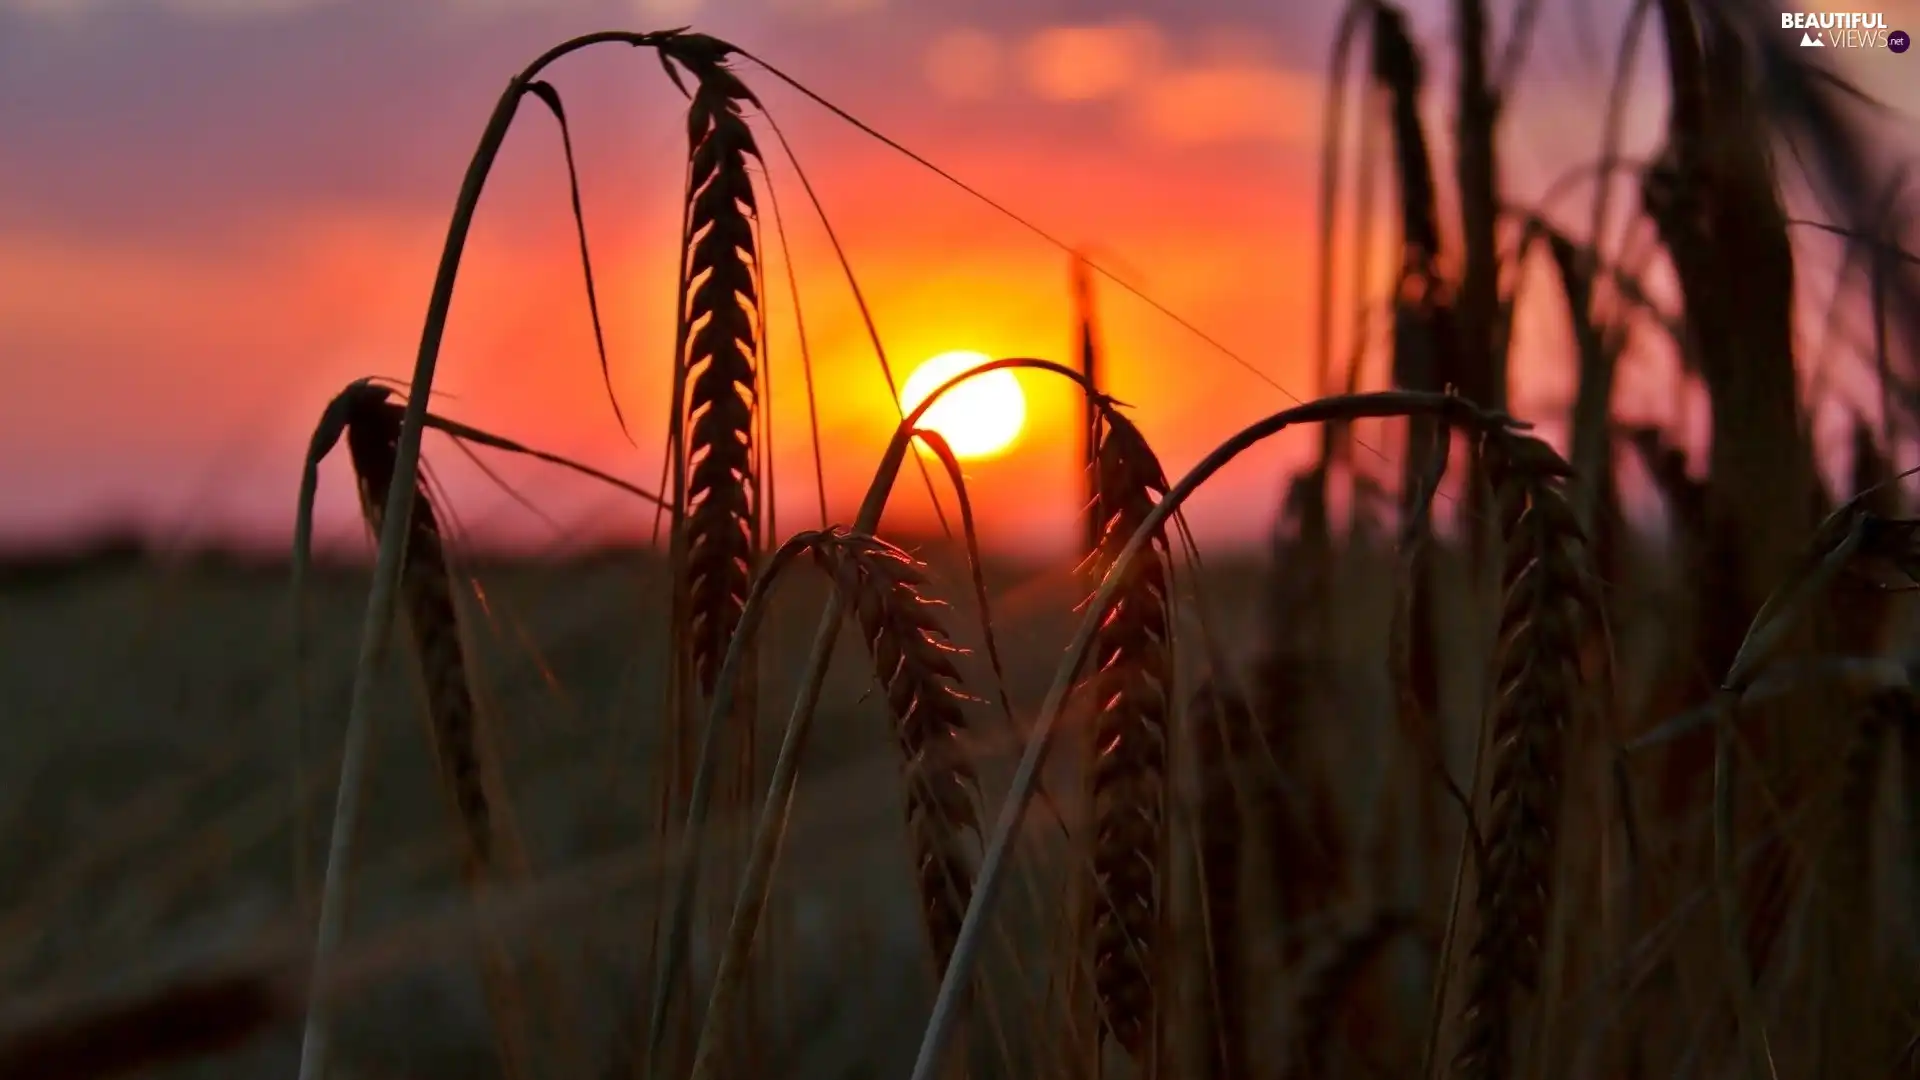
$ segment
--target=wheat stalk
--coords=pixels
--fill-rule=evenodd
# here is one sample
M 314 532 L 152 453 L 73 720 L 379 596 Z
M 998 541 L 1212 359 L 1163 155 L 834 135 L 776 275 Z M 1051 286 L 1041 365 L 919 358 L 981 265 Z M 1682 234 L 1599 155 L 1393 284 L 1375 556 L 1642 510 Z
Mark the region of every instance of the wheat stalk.
M 1207 962 L 1206 1002 L 1211 1020 L 1206 1059 L 1216 1080 L 1237 1080 L 1248 1075 L 1248 998 L 1242 901 L 1242 856 L 1245 837 L 1243 815 L 1238 796 L 1238 762 L 1254 722 L 1251 708 L 1239 696 L 1210 683 L 1197 694 L 1189 711 L 1199 786 L 1198 807 L 1199 851 Z

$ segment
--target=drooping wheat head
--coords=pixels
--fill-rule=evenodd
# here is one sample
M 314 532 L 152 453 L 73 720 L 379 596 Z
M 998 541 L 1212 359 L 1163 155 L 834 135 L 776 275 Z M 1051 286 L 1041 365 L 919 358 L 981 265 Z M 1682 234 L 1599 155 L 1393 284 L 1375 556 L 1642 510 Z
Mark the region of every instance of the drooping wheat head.
M 907 824 L 923 920 L 939 974 L 944 973 L 971 895 L 979 831 L 975 769 L 964 741 L 967 728 L 960 674 L 953 659 L 962 651 L 951 642 L 937 614 L 943 604 L 927 597 L 925 568 L 901 550 L 875 538 L 842 531 L 814 551 L 850 607 L 866 643 L 895 728 L 894 735 L 903 759 Z
M 466 851 L 466 872 L 473 881 L 486 877 L 493 863 L 495 842 L 493 815 L 484 784 L 476 708 L 460 633 L 459 617 L 453 598 L 453 575 L 449 566 L 434 502 L 423 481 L 417 492 L 407 535 L 401 585 L 405 616 L 426 689 L 429 720 L 441 776 L 456 809 Z M 360 387 L 349 400 L 347 438 L 350 456 L 359 484 L 363 511 L 370 526 L 378 532 L 393 475 L 403 409 L 381 387 Z
M 499 825 L 486 787 L 482 735 L 454 594 L 454 574 L 449 562 L 434 502 L 422 472 L 407 529 L 400 582 L 401 601 L 426 694 L 431 735 L 442 781 L 454 804 L 463 843 L 462 871 L 470 887 L 479 888 L 494 876 L 499 855 Z M 393 477 L 403 411 L 381 388 L 364 385 L 349 393 L 347 437 L 350 457 L 359 480 L 363 510 L 370 527 L 378 533 Z M 504 1069 L 509 1078 L 526 1075 L 526 1036 L 510 959 L 496 940 L 485 944 L 480 961 Z
M 1153 536 L 1101 622 L 1093 644 L 1094 669 L 1080 687 L 1093 706 L 1093 757 L 1089 772 L 1094 883 L 1090 918 L 1095 994 L 1103 1027 L 1136 1062 L 1148 1065 L 1156 1049 L 1158 942 L 1163 896 L 1162 868 L 1166 859 L 1169 703 L 1174 669 L 1168 544 L 1164 530 Z M 1103 528 L 1101 547 L 1091 561 L 1103 576 L 1169 485 L 1147 440 L 1131 422 L 1110 408 L 1103 413 L 1096 447 L 1097 505 Z

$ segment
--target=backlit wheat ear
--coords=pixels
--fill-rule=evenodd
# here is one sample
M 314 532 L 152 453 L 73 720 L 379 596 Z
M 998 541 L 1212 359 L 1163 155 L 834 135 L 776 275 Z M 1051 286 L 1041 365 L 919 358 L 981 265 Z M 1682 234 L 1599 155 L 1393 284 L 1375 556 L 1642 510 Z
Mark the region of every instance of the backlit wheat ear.
M 1089 778 L 1094 833 L 1092 859 L 1095 877 L 1091 917 L 1095 990 L 1103 1026 L 1137 1063 L 1148 1066 L 1155 1049 L 1157 945 L 1163 895 L 1161 870 L 1166 860 L 1169 695 L 1173 676 L 1168 547 L 1163 528 L 1135 561 L 1094 641 L 1095 669 L 1082 685 L 1095 707 L 1093 722 L 1094 757 Z M 1097 507 L 1104 529 L 1093 567 L 1104 576 L 1168 487 L 1162 468 L 1144 437 L 1130 421 L 1109 408 L 1103 413 L 1096 447 Z
M 482 776 L 476 713 L 453 595 L 453 582 L 433 499 L 421 483 L 409 522 L 401 582 L 402 598 L 409 632 L 425 683 L 430 724 L 442 778 L 457 811 L 466 853 L 465 872 L 471 881 L 486 877 L 494 857 L 494 823 Z M 360 488 L 362 507 L 370 527 L 377 532 L 393 478 L 402 407 L 390 401 L 387 390 L 368 385 L 348 399 L 347 445 Z
M 718 58 L 688 61 L 697 81 L 687 118 L 690 149 L 684 291 L 686 298 L 678 340 L 685 343 L 682 357 L 688 478 L 684 495 L 685 587 L 689 606 L 691 663 L 701 691 L 709 698 L 752 582 L 760 495 L 754 465 L 754 439 L 761 297 L 758 291 L 757 206 L 747 163 L 760 155 L 740 108 L 756 102 L 750 92 Z
M 884 692 L 903 760 L 907 823 L 923 919 L 939 973 L 945 972 L 971 894 L 979 832 L 976 776 L 963 741 L 966 725 L 959 675 L 952 658 L 961 651 L 951 643 L 936 613 L 941 604 L 926 598 L 924 569 L 901 550 L 871 537 L 843 532 L 814 551 L 854 614 Z
M 493 876 L 496 859 L 496 821 L 486 788 L 477 710 L 453 595 L 454 583 L 434 502 L 421 478 L 409 519 L 399 588 L 409 634 L 425 686 L 431 735 L 441 778 L 454 804 L 462 836 L 463 876 L 476 889 Z M 346 437 L 352 464 L 358 477 L 364 513 L 371 529 L 378 534 L 394 475 L 403 408 L 389 399 L 386 390 L 364 384 L 348 392 Z M 525 1039 L 510 962 L 494 943 L 489 943 L 482 958 L 483 977 L 499 1040 L 502 1063 L 509 1077 L 525 1076 Z
M 1584 694 L 1580 660 L 1583 632 L 1591 623 L 1593 601 L 1584 539 L 1564 489 L 1571 470 L 1551 447 L 1531 436 L 1508 434 L 1487 439 L 1486 465 L 1507 546 L 1502 575 L 1503 597 L 1496 662 L 1498 683 L 1488 722 L 1486 758 L 1490 776 L 1484 822 L 1485 853 L 1477 884 L 1477 922 L 1460 1044 L 1451 1069 L 1456 1080 L 1503 1080 L 1513 1074 L 1514 1040 L 1524 1009 L 1539 981 L 1555 861 L 1563 737 Z

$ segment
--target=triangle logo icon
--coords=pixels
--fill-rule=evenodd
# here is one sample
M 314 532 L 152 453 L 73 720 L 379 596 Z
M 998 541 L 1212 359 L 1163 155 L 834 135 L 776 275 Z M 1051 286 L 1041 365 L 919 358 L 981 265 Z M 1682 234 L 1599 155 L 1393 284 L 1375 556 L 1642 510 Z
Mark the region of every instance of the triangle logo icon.
M 1802 47 L 1825 47 L 1825 43 L 1821 40 L 1811 35 L 1810 32 L 1803 32 L 1803 41 L 1800 43 Z

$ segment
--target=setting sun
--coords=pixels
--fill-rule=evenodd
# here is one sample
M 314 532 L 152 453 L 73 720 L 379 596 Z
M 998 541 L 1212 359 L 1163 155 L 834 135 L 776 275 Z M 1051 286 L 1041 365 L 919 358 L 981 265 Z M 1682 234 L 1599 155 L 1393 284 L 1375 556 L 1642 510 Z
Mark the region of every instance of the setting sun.
M 1017 378 L 1011 370 L 996 370 L 973 378 L 944 393 L 928 410 L 918 426 L 935 431 L 945 438 L 958 458 L 990 457 L 1005 450 L 1018 438 L 1026 417 L 1026 398 Z M 903 410 L 910 412 L 944 383 L 976 366 L 988 362 L 989 356 L 973 351 L 954 351 L 937 355 L 919 366 L 906 381 L 901 392 Z

